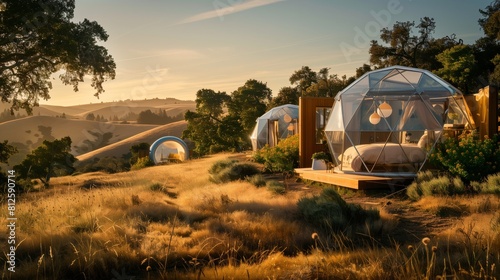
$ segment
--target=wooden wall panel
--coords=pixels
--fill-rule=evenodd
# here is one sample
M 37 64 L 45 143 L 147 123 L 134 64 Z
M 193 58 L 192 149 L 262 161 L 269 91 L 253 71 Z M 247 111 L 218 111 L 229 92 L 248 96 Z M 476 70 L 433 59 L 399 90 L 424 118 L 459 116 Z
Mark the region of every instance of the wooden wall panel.
M 320 107 L 333 107 L 334 102 L 334 98 L 318 97 L 301 97 L 299 100 L 299 135 L 300 139 L 299 144 L 299 155 L 300 167 L 304 168 L 307 167 L 311 167 L 312 162 L 311 157 L 313 153 L 323 151 L 325 147 L 321 144 L 316 144 L 316 108 Z

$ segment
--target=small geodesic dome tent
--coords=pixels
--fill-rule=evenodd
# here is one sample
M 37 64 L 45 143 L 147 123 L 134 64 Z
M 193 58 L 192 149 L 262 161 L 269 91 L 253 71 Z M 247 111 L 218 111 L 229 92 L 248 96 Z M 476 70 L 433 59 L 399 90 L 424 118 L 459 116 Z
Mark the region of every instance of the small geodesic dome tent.
M 189 150 L 187 144 L 181 139 L 177 137 L 173 136 L 165 136 L 156 140 L 150 147 L 150 159 L 156 164 L 184 161 L 189 159 Z
M 288 104 L 276 107 L 268 111 L 256 120 L 256 125 L 250 137 L 251 139 L 253 150 L 262 149 L 266 144 L 270 146 L 275 146 L 280 140 L 292 135 L 296 134 L 297 130 L 298 110 L 299 109 L 297 105 Z
M 381 173 L 385 175 L 413 175 L 421 169 L 432 149 L 440 138 L 451 137 L 466 129 L 473 129 L 471 123 L 465 101 L 460 91 L 432 73 L 425 70 L 399 66 L 394 66 L 366 73 L 338 94 L 325 129 L 325 133 L 336 169 L 342 172 Z

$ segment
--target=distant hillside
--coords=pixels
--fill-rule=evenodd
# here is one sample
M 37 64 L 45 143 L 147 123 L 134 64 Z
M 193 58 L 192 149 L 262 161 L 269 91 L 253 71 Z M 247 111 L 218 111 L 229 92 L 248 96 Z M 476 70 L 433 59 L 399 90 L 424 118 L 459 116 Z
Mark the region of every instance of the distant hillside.
M 129 123 L 131 124 L 122 124 L 118 122 L 103 122 L 86 120 L 87 115 L 91 113 L 96 116 L 110 120 L 123 117 L 129 114 L 138 115 L 141 111 L 150 110 L 155 113 L 162 109 L 171 118 L 190 110 L 195 110 L 197 104 L 193 101 L 184 101 L 171 98 L 158 99 L 132 100 L 86 104 L 71 106 L 64 106 L 42 105 L 34 108 L 32 116 L 18 117 L 17 119 L 0 122 L 0 141 L 8 140 L 10 144 L 16 146 L 19 152 L 11 157 L 9 165 L 19 164 L 30 151 L 37 147 L 45 140 L 52 140 L 70 136 L 72 140 L 72 153 L 76 156 L 89 153 L 95 150 L 113 144 L 109 151 L 103 150 L 96 153 L 111 154 L 120 156 L 130 150 L 130 144 L 134 141 L 151 143 L 158 138 L 165 135 L 181 136 L 186 125 L 183 121 L 163 126 Z M 0 103 L 0 114 L 10 108 L 10 104 Z M 130 142 L 121 143 L 129 146 L 121 148 L 118 142 L 126 139 Z M 116 152 L 112 151 L 113 147 L 120 147 Z M 15 114 L 26 115 L 22 110 Z M 146 131 L 151 131 L 141 136 L 137 136 Z M 135 136 L 139 137 L 127 139 Z
M 184 121 L 177 122 L 157 127 L 132 136 L 120 141 L 81 155 L 77 156 L 80 164 L 91 159 L 96 158 L 112 157 L 114 156 L 118 158 L 125 154 L 129 152 L 131 146 L 139 143 L 144 142 L 151 144 L 155 141 L 161 137 L 166 136 L 174 136 L 181 137 L 183 130 L 185 130 L 188 124 Z
M 168 115 L 173 116 L 183 113 L 188 110 L 195 110 L 196 105 L 194 101 L 182 101 L 175 99 L 148 99 L 150 100 L 134 101 L 129 101 L 131 100 L 124 101 L 105 103 L 90 104 L 77 106 L 82 112 L 74 115 L 81 118 L 85 118 L 87 114 L 93 113 L 95 115 L 101 115 L 108 119 L 112 119 L 114 116 L 121 118 L 130 113 L 138 114 L 142 111 L 149 110 L 155 112 L 161 109 L 166 111 Z
M 107 119 L 111 119 L 115 116 L 121 118 L 130 113 L 139 114 L 140 112 L 148 109 L 154 112 L 159 109 L 165 110 L 169 116 L 174 116 L 189 110 L 194 110 L 196 105 L 194 101 L 185 101 L 172 98 L 161 99 L 134 100 L 130 100 L 111 102 L 94 103 L 70 106 L 63 106 L 45 105 L 43 104 L 38 107 L 33 108 L 33 116 L 50 116 L 54 117 L 64 115 L 68 118 L 74 118 L 85 119 L 86 115 L 92 113 L 95 115 L 99 114 L 101 116 Z M 0 112 L 10 108 L 10 104 L 0 102 Z M 20 110 L 17 114 L 28 116 L 24 110 Z
M 52 140 L 61 138 L 66 136 L 70 136 L 72 140 L 72 153 L 75 155 L 83 154 L 106 145 L 120 141 L 129 137 L 157 127 L 157 125 L 122 124 L 106 123 L 74 119 L 69 119 L 44 116 L 33 116 L 0 123 L 0 130 L 2 134 L 0 137 L 0 141 L 7 140 L 18 148 L 19 153 L 13 156 L 9 162 L 15 164 L 21 161 L 33 148 L 37 147 L 45 140 Z

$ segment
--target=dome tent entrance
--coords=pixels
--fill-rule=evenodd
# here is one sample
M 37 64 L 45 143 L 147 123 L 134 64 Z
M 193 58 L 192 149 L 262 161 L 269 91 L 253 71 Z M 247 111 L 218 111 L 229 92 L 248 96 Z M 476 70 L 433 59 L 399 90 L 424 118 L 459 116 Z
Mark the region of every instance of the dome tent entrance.
M 395 66 L 368 72 L 338 94 L 326 127 L 325 133 L 333 159 L 337 165 L 337 171 L 377 173 L 400 175 L 407 173 L 413 175 L 421 169 L 433 147 L 440 138 L 445 136 L 443 132 L 471 129 L 473 125 L 468 117 L 466 103 L 460 91 L 440 78 L 428 71 L 409 67 Z
M 150 158 L 155 164 L 159 164 L 164 163 L 175 161 L 184 161 L 189 159 L 189 150 L 187 144 L 181 139 L 177 137 L 173 136 L 165 136 L 156 140 L 150 147 Z
M 275 107 L 268 111 L 256 120 L 256 125 L 250 137 L 251 139 L 253 150 L 261 149 L 267 144 L 272 147 L 277 144 L 279 140 L 295 134 L 297 130 L 298 106 L 290 104 Z

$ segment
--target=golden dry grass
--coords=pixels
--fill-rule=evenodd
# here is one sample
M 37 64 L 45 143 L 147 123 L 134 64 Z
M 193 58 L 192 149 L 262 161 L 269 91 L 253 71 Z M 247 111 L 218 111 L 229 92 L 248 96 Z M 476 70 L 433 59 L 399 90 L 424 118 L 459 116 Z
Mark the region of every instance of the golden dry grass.
M 19 262 L 15 274 L 10 274 L 4 266 L 3 279 L 111 279 L 122 272 L 140 279 L 258 279 L 380 279 L 423 278 L 430 268 L 435 275 L 458 273 L 458 269 L 443 268 L 443 259 L 448 260 L 449 264 L 461 264 L 467 273 L 476 275 L 484 267 L 482 274 L 498 276 L 498 271 L 490 272 L 492 263 L 498 264 L 500 250 L 490 248 L 500 248 L 500 231 L 487 230 L 488 218 L 500 210 L 500 199 L 494 196 L 442 198 L 427 198 L 410 206 L 426 213 L 435 213 L 444 205 L 458 205 L 465 210 L 449 230 L 432 233 L 430 245 L 440 248 L 436 255 L 426 255 L 429 249 L 420 242 L 394 243 L 388 244 L 379 239 L 401 229 L 394 214 L 382 205 L 375 205 L 381 212 L 382 220 L 370 225 L 371 231 L 363 232 L 360 243 L 341 233 L 332 234 L 318 231 L 300 218 L 297 209 L 297 202 L 301 197 L 316 194 L 318 187 L 300 188 L 295 184 L 283 195 L 276 195 L 264 187 L 258 188 L 245 181 L 214 185 L 209 180 L 208 168 L 216 161 L 230 157 L 244 158 L 240 155 L 221 154 L 178 164 L 158 166 L 123 173 L 109 174 L 98 172 L 54 178 L 50 189 L 18 196 L 16 208 L 18 249 L 15 254 Z M 486 264 L 480 244 L 489 244 L 491 257 Z M 7 233 L 3 230 L 0 234 L 0 245 L 5 255 Z M 475 263 L 468 267 L 464 250 L 476 256 Z M 2 203 L 0 223 L 7 224 L 6 206 Z M 407 249 L 408 244 L 416 247 L 413 251 Z M 156 184 L 163 188 L 151 188 Z

